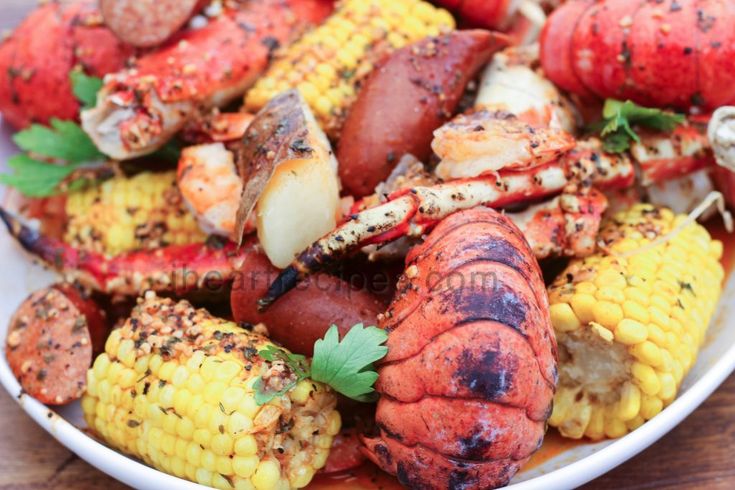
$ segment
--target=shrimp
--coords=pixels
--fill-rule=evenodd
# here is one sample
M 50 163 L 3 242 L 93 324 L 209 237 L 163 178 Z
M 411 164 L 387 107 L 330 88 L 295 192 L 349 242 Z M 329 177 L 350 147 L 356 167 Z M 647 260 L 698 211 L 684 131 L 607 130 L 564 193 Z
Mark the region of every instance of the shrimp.
M 223 143 L 211 143 L 188 147 L 183 150 L 178 166 L 177 179 L 180 192 L 188 208 L 196 218 L 201 228 L 208 233 L 234 238 L 236 215 L 243 189 L 243 182 L 237 171 L 233 153 L 227 149 Z

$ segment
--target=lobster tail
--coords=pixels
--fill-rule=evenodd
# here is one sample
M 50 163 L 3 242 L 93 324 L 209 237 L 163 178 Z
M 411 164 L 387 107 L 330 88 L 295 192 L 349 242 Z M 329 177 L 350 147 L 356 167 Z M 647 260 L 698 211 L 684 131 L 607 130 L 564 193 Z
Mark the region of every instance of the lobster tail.
M 605 98 L 629 99 L 646 106 L 711 109 L 735 102 L 735 46 L 731 27 L 735 16 L 735 6 L 730 2 L 719 0 L 672 0 L 650 1 L 610 0 L 572 0 L 559 7 L 548 19 L 540 39 L 542 67 L 549 79 L 562 88 L 582 96 L 592 94 Z
M 422 245 L 415 247 L 406 259 L 407 270 L 400 280 L 398 294 L 380 323 L 389 332 L 388 353 L 380 368 L 376 389 L 381 395 L 376 414 L 378 436 L 363 439 L 367 456 L 410 488 L 454 488 L 461 484 L 480 489 L 505 485 L 542 442 L 556 382 L 556 344 L 552 333 L 542 276 L 528 244 L 508 218 L 489 209 L 479 208 L 453 214 L 441 222 Z

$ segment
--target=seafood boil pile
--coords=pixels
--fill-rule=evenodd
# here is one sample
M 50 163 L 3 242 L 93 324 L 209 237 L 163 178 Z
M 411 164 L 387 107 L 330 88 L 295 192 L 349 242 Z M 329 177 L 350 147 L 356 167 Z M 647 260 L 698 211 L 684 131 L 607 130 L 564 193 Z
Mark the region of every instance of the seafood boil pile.
M 98 0 L 44 1 L 0 43 L 0 115 L 14 130 L 19 153 L 8 160 L 1 220 L 29 257 L 58 272 L 58 283 L 32 293 L 11 317 L 3 354 L 25 393 L 50 406 L 79 402 L 92 437 L 167 474 L 219 489 L 319 488 L 318 479 L 373 464 L 404 487 L 418 489 L 485 489 L 505 486 L 541 446 L 548 427 L 569 439 L 619 439 L 654 418 L 671 403 L 696 359 L 724 287 L 723 244 L 709 235 L 710 222 L 731 221 L 727 207 L 735 206 L 735 5 L 725 0 Z

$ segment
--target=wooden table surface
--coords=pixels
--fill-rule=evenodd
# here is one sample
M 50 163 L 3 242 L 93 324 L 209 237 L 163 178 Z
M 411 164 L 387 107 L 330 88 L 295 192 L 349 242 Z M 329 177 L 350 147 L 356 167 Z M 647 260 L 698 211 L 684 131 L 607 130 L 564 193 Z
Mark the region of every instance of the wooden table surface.
M 731 376 L 702 406 L 670 433 L 638 456 L 588 485 L 588 489 L 699 489 L 735 489 L 735 469 L 732 453 L 735 442 L 735 376 Z M 94 489 L 117 490 L 127 487 L 90 466 L 58 443 L 32 421 L 6 392 L 0 389 L 0 490 L 73 489 L 79 490 Z
M 592 489 L 643 489 L 686 488 L 735 489 L 735 466 L 732 454 L 735 443 L 735 376 L 732 376 L 696 411 L 674 430 L 642 454 L 588 485 Z M 90 466 L 59 444 L 32 421 L 6 392 L 0 389 L 0 490 L 68 489 L 96 489 L 115 490 L 127 487 Z M 15 25 L 31 2 L 27 0 L 1 0 L 0 30 Z

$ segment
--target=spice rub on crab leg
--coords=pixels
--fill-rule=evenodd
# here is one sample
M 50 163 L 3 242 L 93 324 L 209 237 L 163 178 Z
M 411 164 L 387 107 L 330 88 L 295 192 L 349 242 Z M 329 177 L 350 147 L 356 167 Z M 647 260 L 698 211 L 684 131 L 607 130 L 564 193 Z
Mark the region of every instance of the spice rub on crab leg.
M 140 57 L 132 68 L 107 76 L 95 107 L 82 113 L 82 122 L 85 130 L 104 153 L 116 159 L 126 159 L 150 153 L 160 147 L 185 124 L 197 107 L 220 107 L 241 95 L 266 68 L 274 49 L 297 38 L 306 28 L 321 21 L 331 10 L 331 2 L 324 0 L 265 0 L 257 2 L 248 2 L 237 8 L 226 7 L 220 15 L 201 28 L 184 31 L 179 37 L 157 50 Z
M 0 208 L 0 217 L 10 233 L 25 250 L 41 259 L 44 263 L 57 270 L 69 279 L 77 281 L 86 287 L 102 292 L 126 295 L 136 295 L 146 290 L 182 293 L 205 286 L 207 281 L 216 281 L 219 288 L 231 278 L 237 267 L 238 259 L 246 255 L 246 250 L 240 250 L 232 243 L 193 243 L 182 245 L 172 245 L 151 249 L 134 250 L 110 256 L 101 253 L 79 249 L 59 239 L 44 234 L 27 226 L 11 214 Z
M 341 225 L 305 250 L 279 277 L 272 286 L 262 304 L 267 304 L 294 286 L 301 277 L 338 259 L 350 251 L 365 245 L 389 241 L 404 235 L 419 236 L 451 213 L 477 206 L 499 207 L 557 193 L 567 184 L 563 169 L 554 160 L 574 146 L 574 139 L 565 132 L 548 128 L 533 128 L 509 114 L 480 111 L 468 116 L 460 116 L 439 131 L 442 138 L 450 139 L 461 134 L 467 135 L 465 147 L 470 154 L 478 148 L 486 150 L 484 162 L 474 161 L 472 170 L 454 180 L 432 186 L 418 186 L 402 189 L 389 196 L 387 202 L 352 215 Z M 453 163 L 447 163 L 445 171 L 452 174 Z

